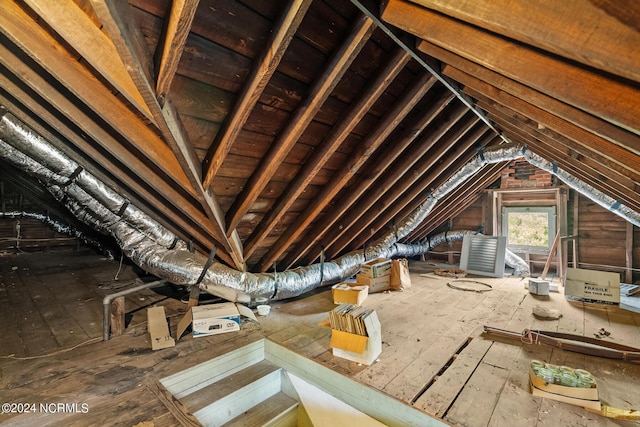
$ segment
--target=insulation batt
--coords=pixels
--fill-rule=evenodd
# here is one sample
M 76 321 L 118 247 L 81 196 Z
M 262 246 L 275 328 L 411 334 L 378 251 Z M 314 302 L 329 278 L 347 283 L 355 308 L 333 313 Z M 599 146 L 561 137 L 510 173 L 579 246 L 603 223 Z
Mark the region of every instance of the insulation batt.
M 191 285 L 196 283 L 207 261 L 206 255 L 188 252 L 187 244 L 103 183 L 45 140 L 10 113 L 3 109 L 0 113 L 0 156 L 20 169 L 36 178 L 79 219 L 102 233 L 113 236 L 125 254 L 140 267 L 157 276 L 176 284 Z M 199 286 L 210 293 L 232 301 L 248 302 L 252 298 L 261 296 L 273 299 L 284 299 L 302 294 L 318 286 L 336 283 L 358 272 L 360 263 L 379 257 L 409 257 L 424 253 L 443 242 L 462 239 L 470 231 L 450 232 L 431 237 L 427 243 L 404 244 L 398 243 L 426 219 L 436 203 L 473 175 L 486 164 L 502 162 L 524 157 L 533 165 L 553 173 L 570 186 L 634 224 L 640 227 L 640 214 L 585 184 L 518 144 L 504 144 L 481 152 L 431 193 L 425 202 L 416 209 L 392 231 L 385 235 L 363 252 L 355 251 L 328 262 L 272 273 L 255 273 L 238 271 L 215 261 L 207 271 Z M 526 275 L 530 272 L 525 262 L 513 253 L 507 253 L 506 263 L 515 269 L 515 275 Z

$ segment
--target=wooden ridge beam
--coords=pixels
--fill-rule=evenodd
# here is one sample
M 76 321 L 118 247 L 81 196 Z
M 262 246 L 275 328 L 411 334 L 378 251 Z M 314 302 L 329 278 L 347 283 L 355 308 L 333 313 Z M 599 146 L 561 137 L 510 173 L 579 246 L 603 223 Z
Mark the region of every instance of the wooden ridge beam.
M 431 47 L 435 45 L 450 51 L 532 88 L 624 128 L 633 133 L 640 134 L 640 105 L 637 101 L 640 97 L 640 88 L 618 79 L 610 78 L 603 74 L 595 72 L 586 67 L 582 68 L 570 62 L 551 55 L 546 55 L 538 50 L 508 40 L 499 36 L 402 0 L 391 0 L 383 12 L 383 19 L 400 28 L 417 35 L 424 40 L 418 42 L 418 50 L 437 58 L 432 52 Z
M 309 255 L 315 259 L 322 246 L 327 250 L 356 223 L 362 216 L 376 212 L 374 205 L 382 198 L 386 198 L 388 192 L 404 191 L 411 183 L 406 177 L 411 176 L 415 178 L 425 171 L 439 159 L 431 157 L 433 153 L 432 149 L 447 135 L 447 140 L 458 140 L 480 119 L 473 114 L 463 105 L 456 103 L 444 116 L 441 122 L 429 129 L 429 133 L 424 135 L 407 149 L 398 159 L 387 167 L 384 173 L 376 180 L 364 180 L 359 183 L 355 184 L 356 188 L 363 186 L 369 189 L 361 197 L 348 204 L 340 202 L 339 206 L 344 209 L 332 209 L 335 220 L 331 223 L 335 226 L 328 227 L 318 240 L 318 244 L 308 252 L 300 255 Z M 332 252 L 327 252 L 331 258 Z M 333 254 L 338 253 L 337 249 Z
M 113 41 L 120 58 L 125 64 L 151 112 L 164 139 L 172 151 L 193 190 L 194 194 L 210 221 L 212 230 L 221 246 L 230 254 L 234 261 L 234 265 L 240 270 L 246 270 L 242 253 L 242 246 L 238 246 L 239 239 L 229 239 L 225 231 L 224 214 L 214 195 L 202 186 L 202 170 L 194 148 L 187 136 L 177 112 L 166 94 L 161 107 L 156 96 L 152 70 L 153 65 L 142 34 L 131 18 L 129 3 L 118 0 L 90 0 L 100 20 Z
M 547 51 L 603 71 L 640 82 L 640 49 L 640 32 L 600 7 L 596 2 L 585 0 L 567 1 L 545 0 L 530 2 L 526 0 L 498 0 L 471 2 L 453 2 L 445 0 L 408 0 L 417 4 L 484 29 Z M 626 14 L 632 4 L 627 3 L 623 6 Z
M 156 83 L 155 91 L 162 104 L 164 99 L 169 91 L 172 82 L 177 70 L 192 24 L 199 2 L 199 0 L 172 0 L 168 19 L 165 19 L 165 27 L 159 41 L 155 56 Z
M 348 37 L 331 57 L 321 75 L 315 80 L 306 96 L 290 118 L 287 125 L 278 136 L 260 162 L 227 213 L 227 229 L 229 233 L 236 227 L 242 218 L 246 214 L 286 157 L 289 152 L 322 106 L 358 54 L 370 37 L 376 27 L 372 20 L 364 15 L 359 15 Z
M 263 257 L 259 264 L 259 269 L 267 268 L 305 231 L 308 226 L 322 211 L 364 164 L 421 99 L 435 82 L 435 78 L 428 73 L 418 76 L 401 97 L 394 104 L 384 117 L 359 145 L 349 159 L 334 174 L 315 199 L 313 199 L 292 225 L 285 230 L 275 243 Z M 286 267 L 291 266 L 288 262 Z
M 378 200 L 376 207 L 370 209 L 357 221 L 351 225 L 352 229 L 361 231 L 350 235 L 343 234 L 341 238 L 331 246 L 330 256 L 334 257 L 346 247 L 357 248 L 367 243 L 371 236 L 383 227 L 392 223 L 402 209 L 416 197 L 425 192 L 429 187 L 429 183 L 442 174 L 446 174 L 447 170 L 454 161 L 477 143 L 479 139 L 487 132 L 491 131 L 483 123 L 479 123 L 479 118 L 474 115 L 469 122 L 465 122 L 463 126 L 455 131 L 445 136 L 445 140 L 436 145 L 433 150 L 424 156 L 425 161 L 420 163 L 415 173 L 407 173 L 399 183 L 391 190 Z
M 254 66 L 226 119 L 218 132 L 203 161 L 204 178 L 203 182 L 204 188 L 209 188 L 242 128 L 279 64 L 305 15 L 310 5 L 313 0 L 290 0 L 275 26 L 271 36 L 259 56 L 254 62 Z
M 367 180 L 362 180 L 357 183 L 345 194 L 333 204 L 331 211 L 321 217 L 303 239 L 306 247 L 300 247 L 300 252 L 296 252 L 300 258 L 314 245 L 318 247 L 316 253 L 320 251 L 320 246 L 316 243 L 333 228 L 335 223 L 348 209 L 352 207 L 358 198 L 364 194 L 372 182 L 378 179 L 404 152 L 417 138 L 428 139 L 433 138 L 433 135 L 441 133 L 436 129 L 429 134 L 428 138 L 422 133 L 449 105 L 455 106 L 456 111 L 444 121 L 450 125 L 441 132 L 446 132 L 468 109 L 460 103 L 450 104 L 455 95 L 447 90 L 421 115 L 409 125 L 399 139 L 367 162 Z
M 265 216 L 245 243 L 245 260 L 249 258 L 254 251 L 282 217 L 297 198 L 304 190 L 362 119 L 390 84 L 410 60 L 409 54 L 401 48 L 397 48 L 385 67 L 379 71 L 377 77 L 369 82 L 358 100 L 352 103 L 340 123 L 333 128 L 324 140 L 321 146 L 314 149 L 310 157 L 289 184 L 287 188 Z

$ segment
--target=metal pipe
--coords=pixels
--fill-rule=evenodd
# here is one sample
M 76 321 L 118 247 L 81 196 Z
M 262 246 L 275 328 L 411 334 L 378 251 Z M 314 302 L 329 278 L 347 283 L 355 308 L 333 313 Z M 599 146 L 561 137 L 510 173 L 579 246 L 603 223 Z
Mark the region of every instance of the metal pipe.
M 154 287 L 161 286 L 169 282 L 163 279 L 144 284 L 115 293 L 107 295 L 103 299 L 103 341 L 108 341 L 110 337 L 110 306 L 113 300 L 118 297 L 127 295 L 146 289 Z

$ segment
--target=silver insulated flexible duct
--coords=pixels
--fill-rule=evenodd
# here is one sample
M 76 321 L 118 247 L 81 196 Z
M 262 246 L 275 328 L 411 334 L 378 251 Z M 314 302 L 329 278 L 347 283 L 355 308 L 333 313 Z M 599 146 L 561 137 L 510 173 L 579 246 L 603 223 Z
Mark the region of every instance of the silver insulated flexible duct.
M 9 112 L 0 113 L 0 156 L 17 167 L 35 177 L 80 220 L 105 234 L 113 236 L 126 256 L 146 271 L 175 284 L 191 285 L 197 282 L 207 262 L 206 256 L 188 251 L 187 244 L 108 187 L 29 128 Z M 248 302 L 251 297 L 263 296 L 275 299 L 283 299 L 299 295 L 321 285 L 335 283 L 356 273 L 361 263 L 379 257 L 412 256 L 427 252 L 441 240 L 458 239 L 466 232 L 450 232 L 443 236 L 434 236 L 428 244 L 398 244 L 398 240 L 406 236 L 425 219 L 435 203 L 488 163 L 494 163 L 525 157 L 533 164 L 556 175 L 582 193 L 596 199 L 599 204 L 613 206 L 609 199 L 530 152 L 523 146 L 514 144 L 484 151 L 462 168 L 430 195 L 429 199 L 410 214 L 407 219 L 397 225 L 396 230 L 384 236 L 364 252 L 354 251 L 331 261 L 279 272 L 257 274 L 238 271 L 215 261 L 209 268 L 198 286 L 210 293 L 232 301 Z M 613 211 L 635 224 L 639 225 L 638 214 L 618 203 Z M 507 256 L 507 263 L 519 272 L 524 261 Z

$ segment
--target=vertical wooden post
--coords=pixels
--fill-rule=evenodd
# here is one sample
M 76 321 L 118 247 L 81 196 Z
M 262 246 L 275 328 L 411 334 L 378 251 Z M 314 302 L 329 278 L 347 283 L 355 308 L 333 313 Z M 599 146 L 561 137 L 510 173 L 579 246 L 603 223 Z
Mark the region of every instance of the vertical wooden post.
M 188 304 L 188 308 L 191 308 L 197 306 L 199 301 L 200 289 L 197 285 L 192 285 L 190 290 L 190 294 Z
M 4 181 L 0 181 L 0 195 L 2 211 L 3 213 L 6 212 L 5 192 L 4 189 Z
M 563 188 L 557 189 L 557 200 L 558 208 L 557 206 L 558 218 L 557 223 L 559 228 L 558 233 L 561 238 L 567 235 L 568 222 L 567 219 L 567 207 L 568 199 L 566 190 Z M 557 250 L 557 273 L 562 283 L 565 273 L 564 268 L 566 255 L 562 244 L 559 244 Z
M 111 332 L 111 336 L 119 336 L 123 334 L 125 329 L 125 297 L 121 296 L 114 299 L 111 304 L 110 318 Z
M 579 228 L 579 203 L 580 199 L 578 191 L 574 191 L 573 221 L 573 230 L 572 234 L 576 237 L 573 241 L 573 268 L 579 268 L 579 248 L 578 244 Z

